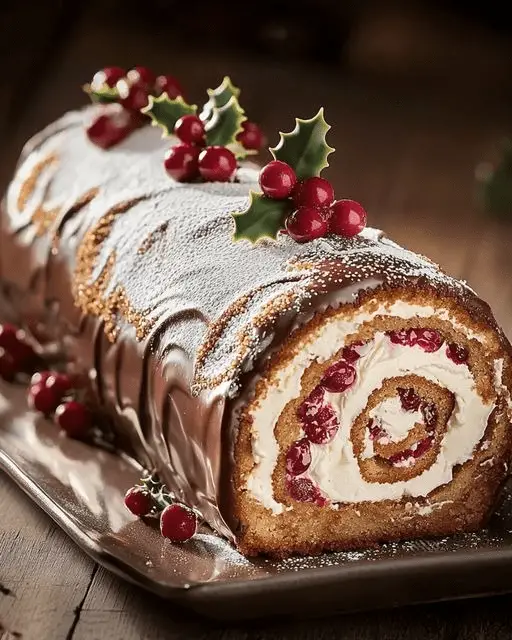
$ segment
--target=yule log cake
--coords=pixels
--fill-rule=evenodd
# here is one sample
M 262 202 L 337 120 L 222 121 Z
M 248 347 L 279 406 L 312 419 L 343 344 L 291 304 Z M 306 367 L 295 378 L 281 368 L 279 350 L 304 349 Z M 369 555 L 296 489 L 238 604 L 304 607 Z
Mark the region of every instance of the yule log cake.
M 1 376 L 17 385 L 28 381 L 31 407 L 53 418 L 68 435 L 87 439 L 99 425 L 110 424 L 117 448 L 135 457 L 149 473 L 126 494 L 126 505 L 136 516 L 159 517 L 163 535 L 177 542 L 191 538 L 202 520 L 246 554 L 284 555 L 363 547 L 385 541 L 475 530 L 485 524 L 506 478 L 511 450 L 511 348 L 488 307 L 467 284 L 450 277 L 428 259 L 401 248 L 378 231 L 367 227 L 365 210 L 352 200 L 336 199 L 330 183 L 319 176 L 331 151 L 322 110 L 311 120 L 302 120 L 271 149 L 274 159 L 260 171 L 246 157 L 261 145 L 261 131 L 246 119 L 237 90 L 226 77 L 201 110 L 186 102 L 175 79 L 164 75 L 155 80 L 148 70 L 107 68 L 86 88 L 97 104 L 66 115 L 28 142 L 4 201 L 0 253 L 3 315 L 12 321 L 0 329 Z

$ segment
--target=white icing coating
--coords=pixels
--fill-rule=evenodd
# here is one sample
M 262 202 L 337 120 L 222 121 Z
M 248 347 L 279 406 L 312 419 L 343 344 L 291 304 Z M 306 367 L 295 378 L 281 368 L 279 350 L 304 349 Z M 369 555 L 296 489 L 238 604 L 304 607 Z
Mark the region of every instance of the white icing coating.
M 319 486 L 323 493 L 333 501 L 356 502 L 368 500 L 398 499 L 406 495 L 424 496 L 437 487 L 452 480 L 452 467 L 471 458 L 474 448 L 482 437 L 494 404 L 485 404 L 476 392 L 470 370 L 464 365 L 457 365 L 448 358 L 443 347 L 438 352 L 428 353 L 417 347 L 404 347 L 392 344 L 384 334 L 376 334 L 372 349 L 355 364 L 357 371 L 357 384 L 343 394 L 326 394 L 326 398 L 338 412 L 341 426 L 334 440 L 326 445 L 311 445 L 312 461 L 308 474 Z M 456 396 L 456 406 L 449 421 L 438 459 L 427 471 L 406 482 L 384 483 L 368 483 L 362 478 L 350 441 L 350 428 L 354 420 L 365 407 L 368 397 L 386 378 L 414 373 L 451 390 Z M 300 394 L 302 373 L 313 361 L 324 362 L 344 345 L 346 337 L 359 329 L 363 323 L 371 321 L 378 315 L 400 317 L 406 319 L 435 315 L 446 319 L 456 328 L 468 334 L 467 328 L 458 325 L 447 309 L 435 310 L 428 306 L 411 305 L 404 302 L 396 302 L 387 308 L 382 305 L 371 312 L 362 309 L 350 318 L 333 318 L 326 321 L 317 334 L 280 372 L 275 383 L 253 410 L 252 444 L 255 457 L 255 465 L 247 481 L 247 487 L 253 497 L 275 513 L 281 513 L 284 506 L 274 499 L 272 487 L 272 474 L 280 451 L 274 435 L 275 425 L 285 405 Z M 475 339 L 483 339 L 475 334 Z

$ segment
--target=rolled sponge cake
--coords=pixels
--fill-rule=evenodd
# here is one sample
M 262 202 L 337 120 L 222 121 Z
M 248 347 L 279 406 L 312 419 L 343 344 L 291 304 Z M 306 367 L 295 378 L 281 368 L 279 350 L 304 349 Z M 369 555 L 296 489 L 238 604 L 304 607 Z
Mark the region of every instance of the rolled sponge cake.
M 327 237 L 301 245 L 282 234 L 275 240 L 233 242 L 233 214 L 246 206 L 250 189 L 257 189 L 257 167 L 243 164 L 232 183 L 175 183 L 165 173 L 161 159 L 169 143 L 152 127 L 143 127 L 107 152 L 91 144 L 84 132 L 93 107 L 66 115 L 28 142 L 3 203 L 0 243 L 0 276 L 4 308 L 40 342 L 42 352 L 60 353 L 70 368 L 86 373 L 96 405 L 112 422 L 119 448 L 159 474 L 166 486 L 187 504 L 199 510 L 211 527 L 234 542 L 246 554 L 284 555 L 363 547 L 383 541 L 468 531 L 480 527 L 491 512 L 507 474 L 512 442 L 510 432 L 511 349 L 487 305 L 464 283 L 449 277 L 428 259 L 401 248 L 374 228 L 352 238 Z

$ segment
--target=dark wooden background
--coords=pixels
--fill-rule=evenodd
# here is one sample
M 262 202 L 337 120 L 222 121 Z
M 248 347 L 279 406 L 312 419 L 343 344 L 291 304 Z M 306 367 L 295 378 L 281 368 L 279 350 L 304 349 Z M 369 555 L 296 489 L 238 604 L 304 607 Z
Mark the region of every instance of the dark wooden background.
M 243 89 L 243 103 L 251 117 L 260 121 L 274 143 L 276 130 L 289 128 L 295 115 L 306 117 L 322 103 L 333 128 L 330 142 L 338 149 L 328 173 L 340 195 L 358 199 L 368 208 L 371 225 L 385 228 L 394 239 L 431 256 L 453 274 L 469 281 L 493 306 L 508 335 L 512 337 L 512 288 L 511 225 L 480 213 L 474 199 L 474 168 L 480 160 L 495 160 L 501 137 L 512 134 L 512 50 L 509 25 L 495 2 L 486 2 L 480 15 L 459 12 L 463 3 L 451 2 L 451 12 L 439 6 L 447 3 L 389 2 L 298 2 L 294 12 L 286 2 L 261 3 L 259 13 L 233 18 L 235 3 L 198 3 L 187 10 L 186 3 L 117 1 L 2 3 L 0 11 L 0 183 L 5 187 L 24 139 L 64 111 L 84 102 L 79 86 L 104 64 L 145 64 L 180 77 L 192 98 L 200 100 L 204 90 L 228 72 Z M 0 473 L 0 639 L 49 640 L 135 639 L 248 640 L 301 639 L 491 640 L 512 638 L 512 596 L 507 596 L 337 617 L 322 617 L 322 611 L 306 612 L 321 617 L 311 620 L 290 620 L 229 624 L 210 622 L 166 604 L 113 576 L 93 563 Z

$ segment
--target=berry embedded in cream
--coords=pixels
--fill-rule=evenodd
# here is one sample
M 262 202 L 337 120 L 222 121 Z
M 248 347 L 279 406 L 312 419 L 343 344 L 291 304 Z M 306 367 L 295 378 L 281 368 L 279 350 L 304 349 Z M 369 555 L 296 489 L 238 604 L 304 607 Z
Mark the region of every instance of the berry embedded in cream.
M 247 119 L 238 101 L 239 91 L 226 77 L 200 110 L 183 100 L 178 82 L 139 66 L 129 71 L 110 66 L 96 75 L 89 89 L 102 103 L 63 117 L 27 144 L 3 204 L 0 243 L 0 277 L 4 301 L 17 325 L 0 325 L 0 384 L 27 384 L 37 362 L 51 357 L 58 371 L 41 366 L 29 385 L 27 406 L 51 419 L 68 436 L 83 438 L 103 420 L 109 423 L 121 453 L 128 453 L 151 473 L 126 493 L 125 506 L 136 517 L 159 518 L 161 534 L 173 544 L 187 544 L 203 521 L 248 555 L 269 554 L 275 556 L 365 547 L 384 541 L 449 534 L 479 529 L 489 517 L 506 477 L 512 448 L 511 415 L 512 359 L 510 346 L 485 303 L 466 284 L 450 277 L 428 259 L 406 250 L 368 226 L 365 208 L 341 194 L 321 175 L 331 151 L 322 109 L 310 120 L 301 120 L 270 149 L 275 158 L 260 171 L 246 156 L 261 146 L 262 131 Z M 148 125 L 152 119 L 166 134 Z

